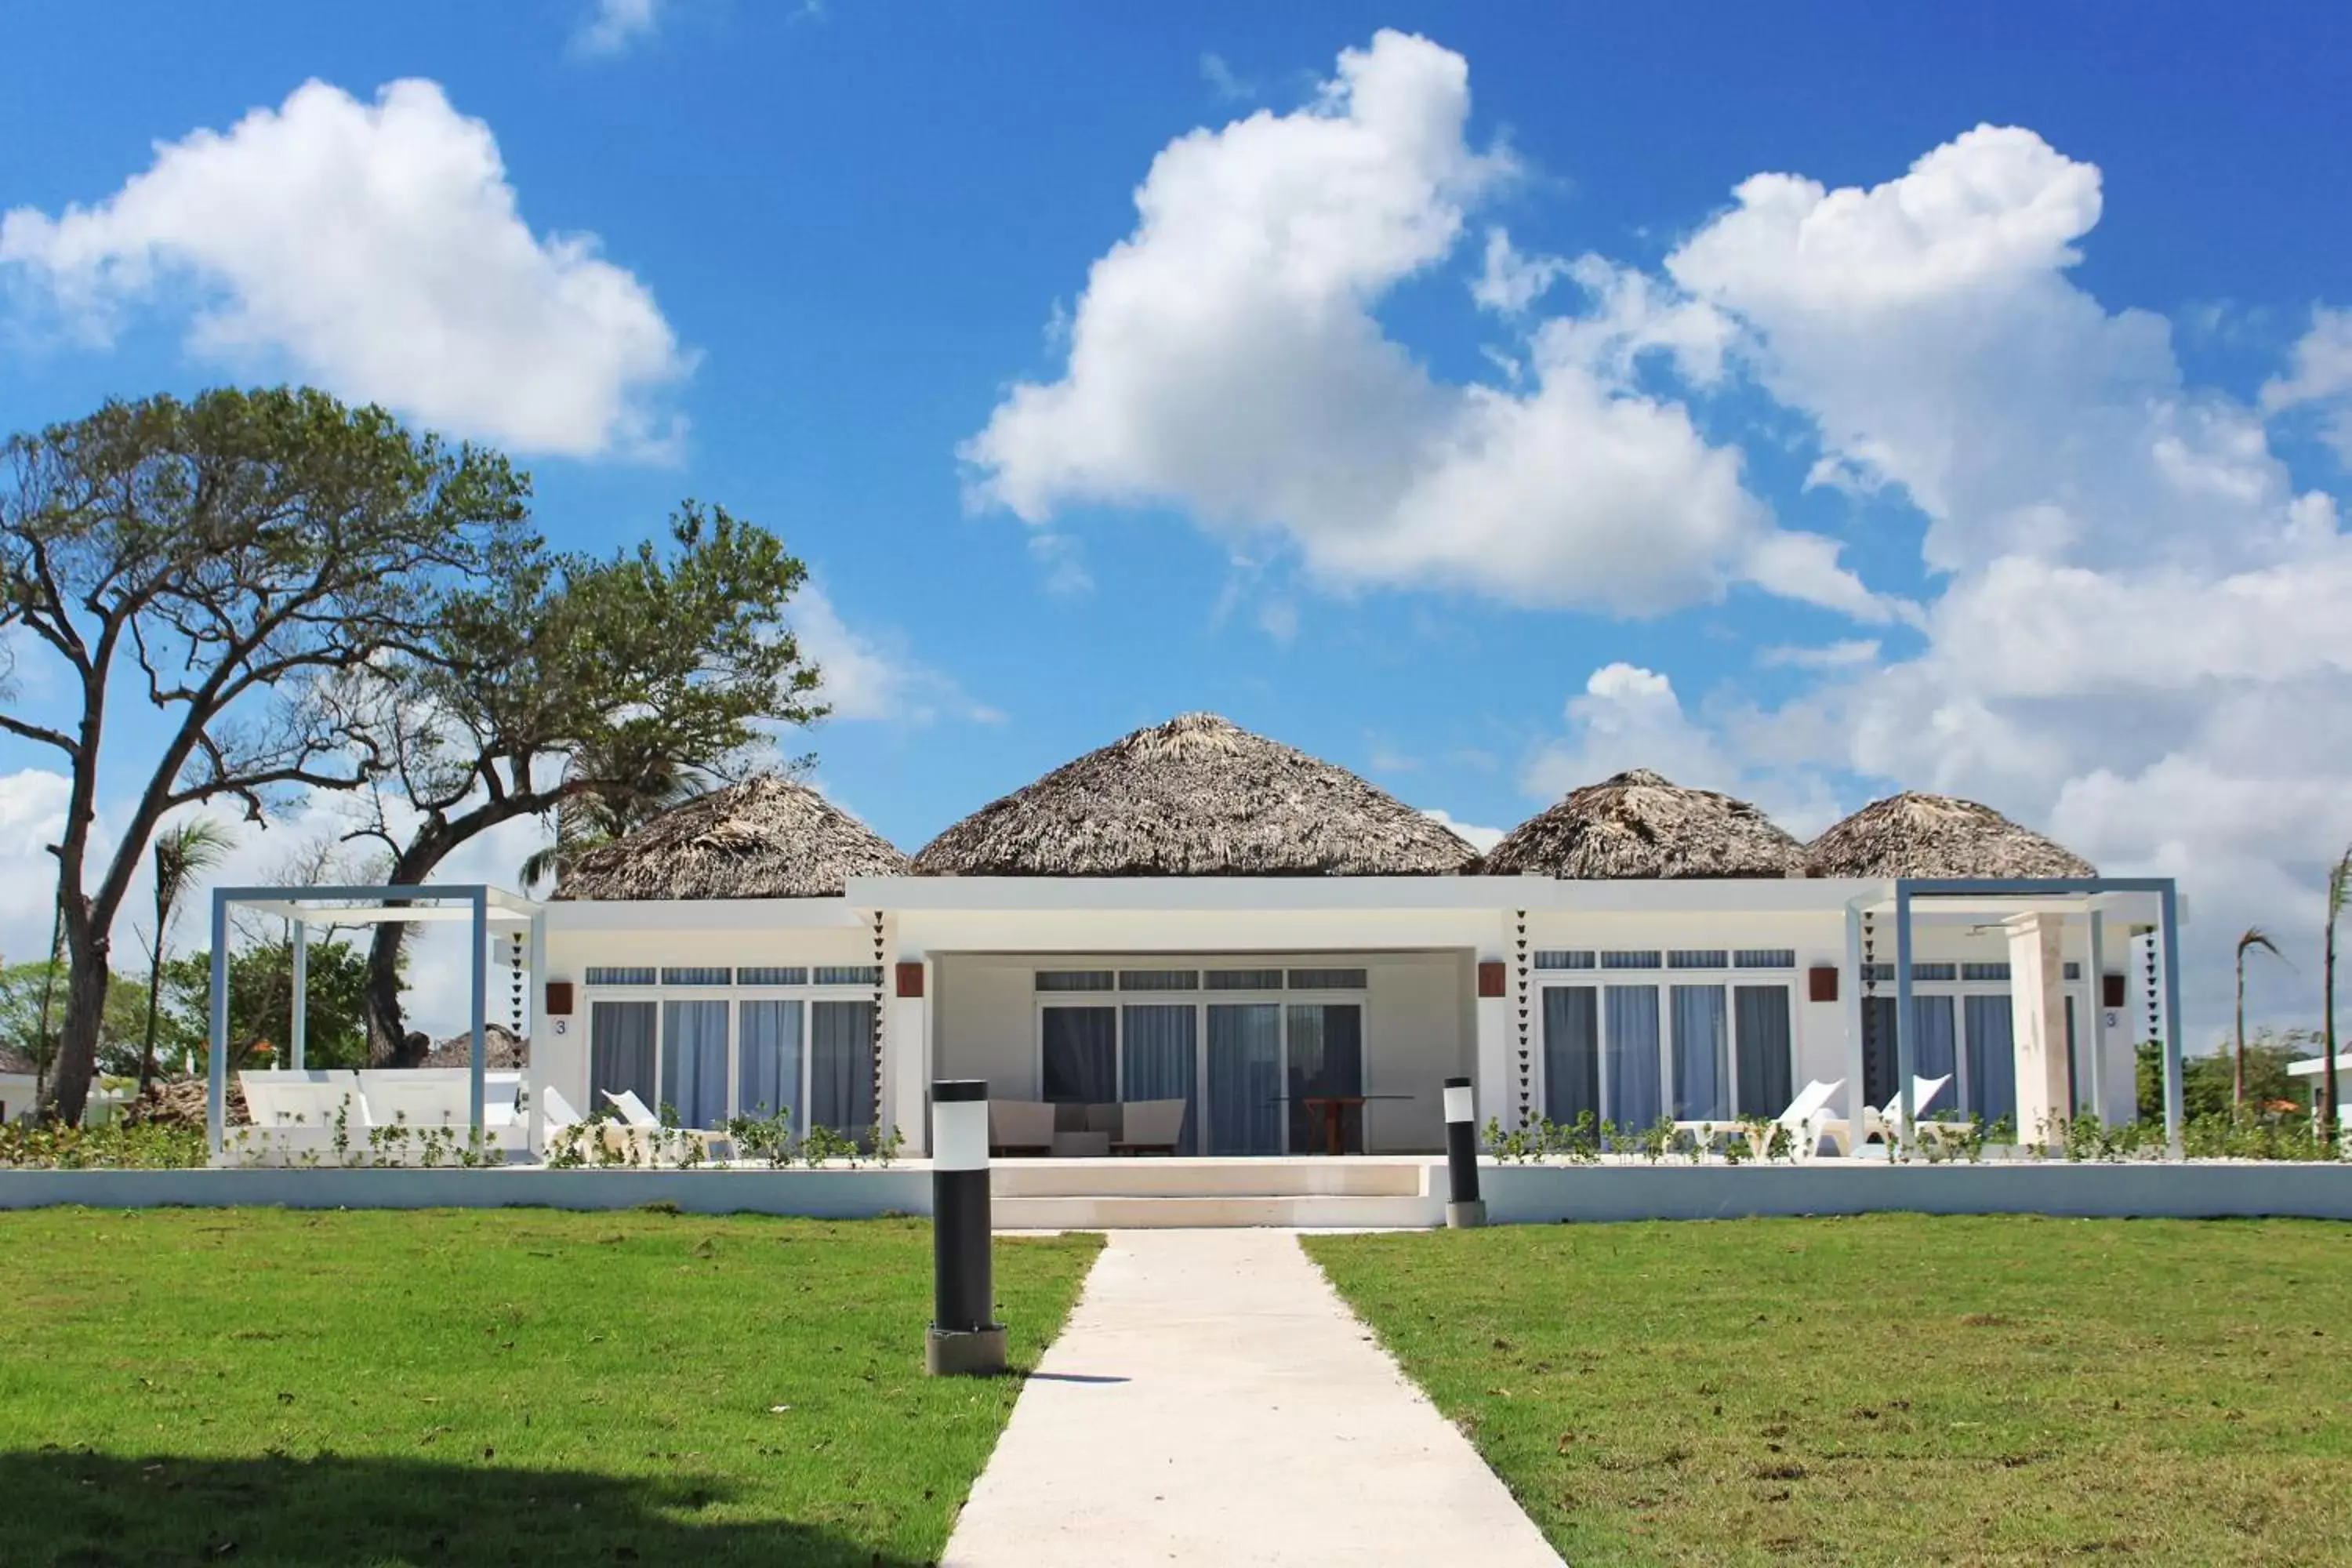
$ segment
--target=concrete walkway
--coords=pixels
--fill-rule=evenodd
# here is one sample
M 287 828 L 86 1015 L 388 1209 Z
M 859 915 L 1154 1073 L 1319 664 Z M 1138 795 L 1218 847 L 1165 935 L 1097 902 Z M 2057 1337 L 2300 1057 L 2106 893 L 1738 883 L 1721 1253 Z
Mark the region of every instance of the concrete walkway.
M 942 1561 L 950 1568 L 1106 1568 L 1124 1564 L 1416 1564 L 1475 1562 L 1485 1568 L 1557 1568 L 1559 1560 L 1468 1443 L 1399 1372 L 1285 1230 L 1113 1231 L 1066 1330 L 1023 1393 L 1003 1438 L 966 1506 Z

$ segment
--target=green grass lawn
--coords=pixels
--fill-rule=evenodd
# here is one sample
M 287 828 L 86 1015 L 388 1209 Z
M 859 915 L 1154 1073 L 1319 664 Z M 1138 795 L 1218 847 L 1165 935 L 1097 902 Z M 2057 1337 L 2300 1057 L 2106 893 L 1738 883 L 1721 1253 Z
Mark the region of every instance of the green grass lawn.
M 933 1561 L 1013 1405 L 1019 1380 L 926 1379 L 920 1341 L 930 1310 L 929 1224 L 537 1211 L 302 1213 L 251 1209 L 120 1213 L 66 1209 L 0 1215 L 0 1563 L 898 1563 Z M 1076 1237 L 999 1243 L 996 1280 L 1015 1365 L 1029 1366 L 1066 1316 L 1099 1238 Z
M 2352 1226 L 2306 1222 L 2122 1222 L 1884 1215 L 1850 1219 L 1636 1224 L 1307 1238 L 1307 1248 L 1441 1408 L 1463 1427 L 1565 1557 L 1582 1564 L 1795 1562 L 2038 1563 L 2079 1558 L 2206 1564 L 2352 1563 Z

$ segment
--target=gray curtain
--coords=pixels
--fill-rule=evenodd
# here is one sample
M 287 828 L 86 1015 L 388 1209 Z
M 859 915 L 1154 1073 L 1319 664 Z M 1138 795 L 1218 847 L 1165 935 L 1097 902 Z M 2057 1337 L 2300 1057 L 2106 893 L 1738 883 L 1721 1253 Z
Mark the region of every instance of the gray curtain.
M 1733 990 L 1738 1059 L 1736 1111 L 1742 1116 L 1777 1117 L 1789 1107 L 1793 1096 L 1789 989 L 1781 985 L 1740 985 Z
M 1608 985 L 1604 997 L 1608 1089 L 1604 1118 L 1627 1130 L 1643 1130 L 1658 1121 L 1664 1110 L 1661 1077 L 1659 995 L 1656 985 Z
M 674 1109 L 680 1126 L 707 1129 L 722 1125 L 727 1115 L 729 1028 L 729 1004 L 721 1000 L 665 1001 L 664 1005 L 664 1047 L 661 1074 L 662 1101 Z
M 1914 995 L 1913 1068 L 1914 1077 L 1929 1079 L 1957 1074 L 1956 1018 L 1953 997 L 1947 995 Z M 1959 1104 L 1956 1075 L 1930 1103 L 1935 1110 L 1948 1112 Z M 1924 1113 L 1927 1108 L 1914 1108 Z
M 1189 1005 L 1134 1005 L 1124 1007 L 1125 1100 L 1181 1100 L 1188 1106 L 1178 1145 L 1180 1154 L 1195 1154 L 1199 1112 L 1196 1083 L 1197 1009 Z
M 634 1091 L 649 1109 L 656 1109 L 656 1005 L 651 1001 L 596 1002 L 591 1005 L 591 1105 L 579 1108 L 583 1116 L 604 1106 L 604 1092 Z
M 1208 1054 L 1208 1139 L 1211 1153 L 1223 1155 L 1278 1154 L 1283 1151 L 1280 1014 L 1279 1004 L 1213 1005 L 1207 1008 Z
M 1542 988 L 1542 1034 L 1544 1080 L 1544 1115 L 1558 1125 L 1573 1125 L 1580 1114 L 1590 1111 L 1597 1121 L 1600 1118 L 1598 992 L 1593 986 L 1560 986 Z
M 811 1102 L 804 1119 L 806 1126 L 823 1125 L 856 1141 L 871 1133 L 876 1089 L 873 1068 L 874 1003 L 819 1000 L 812 1004 L 811 1036 Z
M 2014 1038 L 2011 1000 L 2008 995 L 1988 996 L 1965 997 L 1966 1043 L 1969 1083 L 1964 1109 L 1988 1122 L 2016 1115 Z
M 1287 1084 L 1289 1149 L 1296 1153 L 1321 1152 L 1328 1147 L 1327 1108 L 1307 1105 L 1306 1097 L 1362 1095 L 1362 1010 L 1353 1004 L 1295 1004 L 1288 1006 L 1289 1056 Z M 1341 1150 L 1359 1152 L 1362 1148 L 1362 1106 L 1341 1108 Z
M 763 1119 L 782 1111 L 789 1113 L 796 1129 L 800 1121 L 799 1110 L 802 1051 L 802 1004 L 798 1001 L 759 1000 L 743 1002 L 740 1007 L 738 1107 L 740 1115 Z
M 1048 1102 L 1089 1104 L 1112 1102 L 1118 1099 L 1117 1078 L 1117 1009 L 1108 1006 L 1048 1006 L 1043 1012 L 1043 1066 L 1044 1097 Z
M 1678 984 L 1671 987 L 1674 1052 L 1674 1117 L 1679 1121 L 1723 1121 L 1730 1119 L 1727 1017 L 1724 986 Z

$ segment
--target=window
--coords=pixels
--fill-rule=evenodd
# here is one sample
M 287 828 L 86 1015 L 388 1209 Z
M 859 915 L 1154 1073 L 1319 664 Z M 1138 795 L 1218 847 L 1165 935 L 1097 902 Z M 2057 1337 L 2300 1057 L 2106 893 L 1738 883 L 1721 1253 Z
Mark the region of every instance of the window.
M 590 966 L 585 971 L 585 984 L 593 986 L 623 985 L 650 986 L 656 983 L 657 972 L 654 967 L 610 967 Z
M 723 967 L 666 967 L 661 970 L 660 983 L 667 986 L 727 986 L 732 983 L 732 970 Z
M 1683 970 L 1720 970 L 1729 967 L 1729 956 L 1727 950 L 1673 950 L 1667 953 L 1667 968 Z
M 1328 969 L 1293 969 L 1288 972 L 1288 987 L 1294 990 L 1363 990 L 1368 988 L 1368 971 L 1362 968 L 1332 968 Z
M 721 1128 L 728 1120 L 730 1002 L 711 999 L 667 999 L 662 1004 L 661 1103 L 674 1110 L 679 1125 L 690 1128 Z
M 1912 975 L 1914 982 L 1949 982 L 1958 978 L 1958 966 L 1951 963 L 1925 963 L 1914 962 Z
M 1656 969 L 1661 967 L 1661 953 L 1655 950 L 1643 951 L 1602 951 L 1600 955 L 1600 967 L 1603 970 L 1637 970 Z
M 1280 990 L 1284 983 L 1284 972 L 1279 969 L 1211 969 L 1205 973 L 1205 989 L 1216 991 Z
M 1039 992 L 1057 993 L 1109 991 L 1115 989 L 1115 974 L 1108 970 L 1036 971 L 1034 988 Z
M 2006 962 L 1969 962 L 1961 964 L 1961 979 L 1972 982 L 2005 982 L 2011 978 L 2011 964 Z
M 2079 981 L 2082 977 L 2082 966 L 2079 962 L 2068 961 L 2063 964 L 2063 977 L 2068 981 Z
M 1795 951 L 1788 949 L 1771 950 L 1738 950 L 1734 955 L 1734 968 L 1754 970 L 1794 969 L 1796 965 Z
M 1118 988 L 1123 991 L 1147 992 L 1190 991 L 1200 989 L 1200 973 L 1196 970 L 1130 970 L 1118 972 Z
M 1595 955 L 1591 951 L 1551 950 L 1538 950 L 1534 954 L 1534 967 L 1538 970 L 1588 971 L 1595 968 Z
M 882 983 L 882 970 L 880 965 L 854 966 L 817 966 L 814 972 L 814 983 L 819 985 L 847 985 L 877 986 Z
M 590 1034 L 590 1106 L 582 1108 L 583 1115 L 604 1106 L 605 1094 L 635 1093 L 649 1110 L 657 1107 L 656 1063 L 656 1004 L 650 1001 L 598 1001 L 591 1004 Z
M 877 1094 L 874 1055 L 875 1005 L 869 1001 L 816 1001 L 811 1005 L 811 1102 L 803 1121 L 810 1126 L 822 1125 L 856 1140 L 863 1140 L 872 1130 Z
M 737 984 L 747 986 L 796 986 L 808 984 L 809 970 L 804 966 L 740 967 L 737 972 Z
M 1043 1010 L 1043 1071 L 1044 1099 L 1054 1103 L 1102 1104 L 1118 1100 L 1117 1061 L 1118 1009 L 1107 1006 L 1048 1006 Z

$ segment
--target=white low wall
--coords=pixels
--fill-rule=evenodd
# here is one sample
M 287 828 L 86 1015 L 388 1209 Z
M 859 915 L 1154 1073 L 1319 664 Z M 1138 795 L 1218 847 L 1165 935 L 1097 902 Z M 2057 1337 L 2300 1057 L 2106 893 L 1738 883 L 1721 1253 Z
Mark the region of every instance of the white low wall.
M 18 1171 L 0 1173 L 0 1211 L 69 1205 L 105 1208 L 267 1206 L 361 1209 L 542 1207 L 575 1210 L 620 1210 L 661 1202 L 695 1214 L 753 1213 L 824 1218 L 865 1218 L 893 1213 L 929 1215 L 932 1204 L 929 1168 L 837 1170 L 713 1170 L 664 1171 L 504 1169 L 269 1169 Z
M 1482 1165 L 1479 1181 L 1491 1222 L 1500 1224 L 1856 1215 L 1879 1211 L 1948 1215 L 2031 1214 L 2072 1217 L 2298 1217 L 2352 1220 L 2352 1167 L 2283 1163 L 2004 1163 L 1983 1164 L 1795 1166 L 1582 1166 Z

